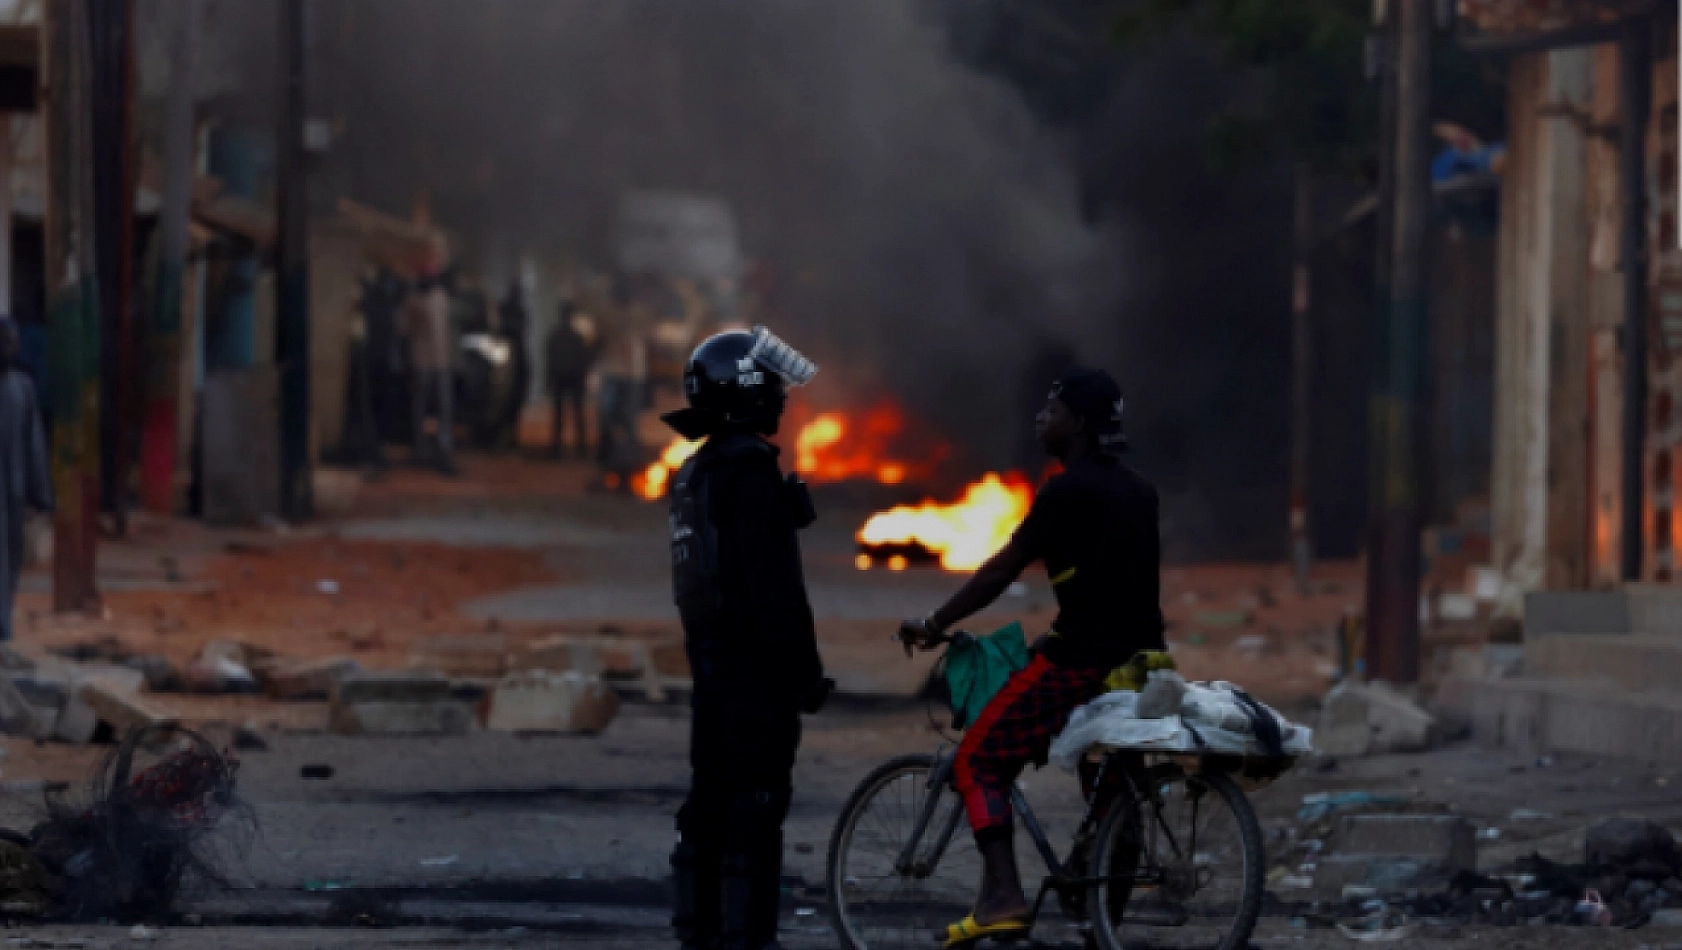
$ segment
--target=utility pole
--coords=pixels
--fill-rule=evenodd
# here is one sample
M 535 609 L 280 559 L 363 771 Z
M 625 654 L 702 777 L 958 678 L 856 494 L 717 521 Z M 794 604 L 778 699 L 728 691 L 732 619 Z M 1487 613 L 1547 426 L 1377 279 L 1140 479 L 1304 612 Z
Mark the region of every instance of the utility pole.
M 1648 384 L 1647 325 L 1647 237 L 1645 151 L 1651 88 L 1651 35 L 1654 27 L 1650 17 L 1641 17 L 1630 22 L 1618 45 L 1620 134 L 1619 177 L 1621 220 L 1620 260 L 1622 265 L 1624 318 L 1623 335 L 1624 373 L 1620 573 L 1625 583 L 1641 580 L 1645 535 L 1643 523 Z
M 312 480 L 310 456 L 310 328 L 308 252 L 308 197 L 303 138 L 305 115 L 305 0 L 280 0 L 281 73 L 278 142 L 278 237 L 276 270 L 277 355 L 281 378 L 281 483 L 283 516 L 294 521 L 306 520 L 313 515 Z
M 1388 16 L 1396 18 L 1394 141 L 1394 200 L 1389 302 L 1382 331 L 1384 372 L 1375 392 L 1372 433 L 1375 463 L 1372 536 L 1369 541 L 1367 664 L 1370 676 L 1395 682 L 1417 681 L 1419 662 L 1419 596 L 1422 567 L 1421 536 L 1426 478 L 1424 426 L 1427 373 L 1427 246 L 1432 197 L 1429 174 L 1429 79 L 1434 0 L 1391 0 Z
M 88 266 L 99 286 L 100 322 L 101 423 L 100 432 L 101 509 L 111 514 L 118 534 L 127 533 L 128 477 L 137 444 L 137 361 L 141 339 L 133 305 L 133 209 L 136 180 L 133 141 L 134 68 L 134 0 L 97 0 L 85 4 L 90 47 L 90 97 L 88 115 L 91 133 L 94 216 L 90 224 L 98 253 Z
M 1312 542 L 1309 527 L 1308 502 L 1310 488 L 1313 348 L 1310 307 L 1313 216 L 1312 171 L 1307 162 L 1301 161 L 1296 165 L 1291 310 L 1292 356 L 1291 492 L 1289 518 L 1291 558 L 1299 593 L 1306 597 L 1311 591 Z
M 86 0 L 45 0 L 42 13 L 43 51 L 47 80 L 45 84 L 47 194 L 44 235 L 48 301 L 49 404 L 53 407 L 52 464 L 57 507 L 54 520 L 53 604 L 56 611 L 89 610 L 99 605 L 95 576 L 99 479 L 99 312 L 93 262 L 90 94 L 90 47 Z
M 146 510 L 167 515 L 174 509 L 174 476 L 179 435 L 177 430 L 184 282 L 195 158 L 195 109 L 201 0 L 175 0 L 168 8 L 176 17 L 170 32 L 170 81 L 163 139 L 164 181 L 159 225 L 160 247 L 154 279 L 148 349 L 141 469 L 141 497 Z

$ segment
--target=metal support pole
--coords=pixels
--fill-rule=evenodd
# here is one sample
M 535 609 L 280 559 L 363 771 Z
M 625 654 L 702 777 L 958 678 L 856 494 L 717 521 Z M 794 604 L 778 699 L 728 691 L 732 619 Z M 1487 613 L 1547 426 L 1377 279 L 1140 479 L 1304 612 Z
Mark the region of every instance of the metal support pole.
M 152 288 L 141 465 L 141 497 L 146 510 L 166 515 L 174 509 L 174 476 L 179 435 L 177 398 L 180 391 L 183 290 L 196 151 L 195 105 L 201 0 L 177 0 L 168 9 L 174 14 L 170 45 L 170 81 L 163 136 L 164 181 L 159 226 L 160 248 Z
M 1369 575 L 1368 669 L 1372 677 L 1397 682 L 1414 682 L 1419 676 L 1419 594 L 1422 569 L 1421 534 L 1424 513 L 1426 472 L 1424 428 L 1427 375 L 1427 247 L 1432 195 L 1429 173 L 1429 88 L 1432 0 L 1398 0 L 1393 11 L 1399 18 L 1396 70 L 1394 240 L 1390 286 L 1390 299 L 1384 333 L 1386 371 L 1380 393 L 1374 404 L 1373 433 L 1381 465 L 1375 485 L 1377 518 L 1373 552 L 1381 568 Z
M 1295 177 L 1294 250 L 1291 311 L 1292 361 L 1291 495 L 1289 517 L 1291 558 L 1299 593 L 1305 596 L 1310 593 L 1310 573 L 1313 553 L 1309 525 L 1308 501 L 1310 487 L 1313 348 L 1310 305 L 1313 216 L 1312 173 L 1306 162 L 1298 164 Z
M 1619 89 L 1620 133 L 1619 178 L 1621 221 L 1620 259 L 1623 270 L 1623 318 L 1624 387 L 1622 447 L 1621 576 L 1626 582 L 1641 580 L 1645 542 L 1644 517 L 1645 459 L 1648 390 L 1646 208 L 1645 149 L 1651 88 L 1651 20 L 1644 18 L 1630 23 L 1619 43 Z
M 304 61 L 305 17 L 304 0 L 282 0 L 280 5 L 281 95 L 277 156 L 278 164 L 277 331 L 276 353 L 281 375 L 281 482 L 283 515 L 293 521 L 309 519 L 313 512 L 310 448 L 310 324 L 308 254 L 308 198 L 303 136 L 305 114 Z

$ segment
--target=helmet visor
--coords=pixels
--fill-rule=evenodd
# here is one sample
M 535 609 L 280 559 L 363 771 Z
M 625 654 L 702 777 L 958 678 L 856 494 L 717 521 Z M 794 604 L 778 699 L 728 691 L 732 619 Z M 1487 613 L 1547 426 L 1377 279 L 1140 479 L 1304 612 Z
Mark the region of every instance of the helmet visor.
M 803 386 L 810 382 L 818 370 L 817 365 L 778 337 L 764 326 L 755 326 L 752 332 L 755 341 L 747 357 L 766 369 L 775 373 L 789 386 Z

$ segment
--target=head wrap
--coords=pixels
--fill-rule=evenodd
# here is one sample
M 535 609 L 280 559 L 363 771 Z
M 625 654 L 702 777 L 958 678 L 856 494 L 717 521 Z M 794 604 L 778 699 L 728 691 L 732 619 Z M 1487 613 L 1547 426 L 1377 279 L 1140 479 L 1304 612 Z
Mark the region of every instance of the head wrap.
M 1100 449 L 1107 455 L 1115 455 L 1126 450 L 1128 442 L 1122 428 L 1123 399 L 1118 384 L 1105 370 L 1075 366 L 1067 370 L 1055 381 L 1050 395 L 1058 399 L 1086 424 L 1088 430 L 1095 435 Z

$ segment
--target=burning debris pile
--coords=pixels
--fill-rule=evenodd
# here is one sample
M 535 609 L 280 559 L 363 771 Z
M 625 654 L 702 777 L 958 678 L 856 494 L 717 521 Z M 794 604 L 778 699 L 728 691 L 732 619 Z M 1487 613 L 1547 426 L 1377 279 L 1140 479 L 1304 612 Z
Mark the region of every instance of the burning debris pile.
M 803 409 L 791 410 L 787 430 L 793 433 L 792 468 L 811 484 L 868 481 L 891 486 L 928 478 L 948 451 L 942 442 L 924 439 L 929 447 L 917 453 L 921 461 L 909 461 L 896 451 L 896 444 L 908 436 L 905 415 L 895 403 L 885 400 L 861 412 L 833 410 L 814 413 Z M 664 497 L 672 475 L 703 443 L 675 437 L 661 452 L 658 459 L 632 478 L 632 490 L 640 497 L 653 502 Z
M 862 570 L 871 567 L 876 559 L 885 559 L 890 569 L 902 569 L 909 561 L 937 559 L 943 569 L 955 572 L 972 572 L 1003 546 L 1026 515 L 1035 496 L 1032 485 L 1017 472 L 1002 475 L 990 473 L 968 487 L 957 501 L 946 505 L 929 499 L 916 506 L 900 506 L 872 516 L 857 532 L 860 551 L 857 564 Z
M 135 729 L 104 758 L 84 796 L 48 795 L 46 819 L 28 834 L 0 833 L 0 905 L 14 913 L 76 920 L 113 919 L 155 919 L 168 914 L 179 891 L 189 881 L 221 885 L 227 882 L 217 866 L 220 854 L 239 854 L 256 832 L 255 820 L 234 792 L 238 762 L 215 749 L 202 735 L 174 724 Z

